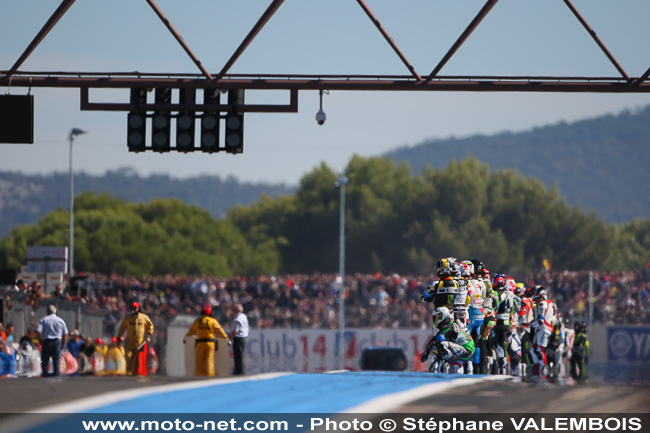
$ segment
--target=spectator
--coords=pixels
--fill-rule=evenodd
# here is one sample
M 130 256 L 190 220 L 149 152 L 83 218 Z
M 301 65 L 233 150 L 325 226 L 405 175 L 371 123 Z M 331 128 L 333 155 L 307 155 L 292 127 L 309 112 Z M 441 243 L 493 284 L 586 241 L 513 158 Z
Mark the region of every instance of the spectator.
M 14 291 L 26 293 L 29 291 L 29 287 L 27 283 L 22 279 L 18 279 L 15 286 Z
M 71 298 L 67 292 L 66 290 L 65 292 L 61 284 L 59 282 L 56 287 L 55 291 L 52 295 L 52 297 L 58 301 L 71 301 Z
M 116 331 L 116 327 L 119 321 L 118 316 L 118 312 L 112 308 L 106 315 L 103 322 L 104 330 L 104 335 L 115 335 Z M 109 300 L 109 302 L 114 302 L 116 301 Z M 113 306 L 111 305 L 109 308 Z
M 14 338 L 13 333 L 15 329 L 13 323 L 8 323 L 6 327 L 6 338 L 5 340 L 8 344 L 12 344 L 14 342 Z
M 108 349 L 105 359 L 105 374 L 116 375 L 126 375 L 126 362 L 123 348 L 120 341 L 117 337 L 113 337 L 111 341 L 111 345 Z
M 103 339 L 98 337 L 94 341 L 95 348 L 95 352 L 101 356 L 104 359 L 106 355 L 108 350 L 108 347 Z
M 83 340 L 82 344 L 79 346 L 78 367 L 80 374 L 93 374 L 93 360 L 96 350 L 96 348 L 89 336 L 86 336 Z
M 32 288 L 25 302 L 29 306 L 33 307 L 34 309 L 38 308 L 38 304 L 41 300 L 50 298 L 50 295 L 46 295 L 43 291 L 43 287 L 39 281 L 33 281 Z
M 80 349 L 83 342 L 80 338 L 80 334 L 78 330 L 74 330 L 70 332 L 70 338 L 65 347 L 68 351 L 75 359 L 79 360 Z
M 82 354 L 89 358 L 93 356 L 95 352 L 96 348 L 95 345 L 92 340 L 91 337 L 87 336 L 83 339 L 83 341 L 79 348 L 80 355 Z
M 25 335 L 19 339 L 19 346 L 22 351 L 28 350 L 39 350 L 39 343 L 34 330 L 32 328 L 28 328 Z

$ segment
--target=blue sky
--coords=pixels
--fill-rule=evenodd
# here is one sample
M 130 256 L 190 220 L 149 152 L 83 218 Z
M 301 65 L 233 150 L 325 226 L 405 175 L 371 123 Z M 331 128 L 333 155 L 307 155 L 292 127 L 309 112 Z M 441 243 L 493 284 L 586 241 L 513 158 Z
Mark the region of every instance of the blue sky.
M 522 130 L 562 121 L 568 122 L 650 104 L 650 95 L 549 94 L 445 92 L 357 92 L 333 91 L 323 97 L 327 121 L 322 127 L 313 120 L 319 104 L 317 91 L 300 91 L 298 114 L 246 114 L 244 155 L 128 153 L 126 146 L 126 112 L 80 112 L 78 89 L 33 89 L 36 104 L 34 145 L 0 144 L 0 170 L 40 173 L 68 171 L 67 131 L 74 126 L 91 131 L 75 140 L 74 169 L 96 174 L 122 167 L 133 167 L 141 174 L 164 173 L 183 178 L 200 174 L 234 176 L 243 181 L 283 182 L 293 184 L 323 161 L 336 170 L 343 169 L 352 155 L 374 156 L 404 145 L 414 145 L 426 139 Z M 355 0 L 287 0 L 231 70 L 236 73 L 339 74 L 405 74 L 409 73 Z M 493 75 L 614 76 L 619 75 L 562 0 L 501 0 L 440 74 Z M 126 71 L 195 73 L 199 71 L 144 0 L 78 0 L 22 67 L 22 71 Z M 369 6 L 419 73 L 427 76 L 481 7 L 483 0 L 366 0 Z M 268 5 L 271 0 L 157 0 L 158 4 L 210 73 L 218 72 Z M 650 66 L 650 3 L 646 0 L 572 0 L 575 5 L 630 76 L 641 76 Z M 0 70 L 9 69 L 55 9 L 59 1 L 25 0 L 4 3 L 0 17 Z M 283 92 L 246 92 L 247 102 L 286 103 L 288 98 Z M 91 92 L 91 101 L 128 101 L 128 92 L 121 90 Z M 26 94 L 26 88 L 11 88 L 11 94 Z

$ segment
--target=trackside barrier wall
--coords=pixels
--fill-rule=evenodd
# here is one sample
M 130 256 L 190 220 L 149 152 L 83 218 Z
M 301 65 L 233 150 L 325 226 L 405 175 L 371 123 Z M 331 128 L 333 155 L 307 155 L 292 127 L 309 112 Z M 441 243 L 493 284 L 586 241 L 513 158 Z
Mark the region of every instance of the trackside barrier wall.
M 311 329 L 306 330 L 288 329 L 252 329 L 246 343 L 245 365 L 247 374 L 270 372 L 318 372 L 338 369 L 339 331 Z M 399 329 L 347 329 L 344 334 L 344 369 L 355 371 L 360 369 L 359 361 L 364 348 L 386 346 L 403 348 L 408 361 L 407 371 L 423 371 L 425 366 L 419 361 L 419 356 L 431 334 L 431 330 Z M 182 341 L 194 318 L 189 316 L 177 316 L 168 327 L 166 351 L 167 363 L 167 374 L 174 376 L 186 376 L 184 349 Z M 232 360 L 229 366 L 232 370 Z
M 590 357 L 592 361 L 603 362 L 607 360 L 607 335 L 609 327 L 604 324 L 595 324 L 588 328 L 588 333 L 590 345 Z
M 247 341 L 245 362 L 247 374 L 284 371 L 301 372 L 314 372 L 334 370 L 338 368 L 338 330 L 252 329 Z M 385 329 L 347 329 L 344 335 L 344 368 L 350 370 L 359 370 L 361 354 L 366 347 L 387 346 L 400 347 L 404 349 L 408 360 L 407 371 L 422 371 L 424 367 L 418 358 L 431 334 L 429 330 Z M 592 361 L 606 362 L 614 347 L 630 356 L 638 354 L 647 358 L 650 354 L 650 327 L 622 327 L 597 324 L 589 328 Z M 168 374 L 175 376 L 182 376 L 186 374 L 183 356 L 182 339 L 194 319 L 188 315 L 183 325 L 176 330 L 168 328 L 167 356 Z M 609 358 L 609 361 L 622 361 L 621 356 L 617 358 Z M 181 323 L 179 315 L 177 325 Z

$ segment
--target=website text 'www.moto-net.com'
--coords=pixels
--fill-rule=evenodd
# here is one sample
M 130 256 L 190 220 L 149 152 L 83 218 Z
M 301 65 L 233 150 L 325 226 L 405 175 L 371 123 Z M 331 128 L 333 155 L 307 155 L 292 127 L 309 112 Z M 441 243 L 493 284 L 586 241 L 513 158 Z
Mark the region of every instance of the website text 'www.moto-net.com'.
M 234 419 L 218 421 L 210 421 L 196 422 L 189 420 L 182 420 L 177 418 L 173 420 L 157 421 L 150 420 L 130 421 L 105 420 L 97 421 L 86 420 L 82 421 L 84 431 L 195 431 L 285 431 L 289 430 L 289 422 L 275 420 L 269 421 L 263 420 L 238 422 Z
M 145 431 L 194 431 L 249 432 L 296 432 L 321 430 L 339 432 L 369 432 L 375 425 L 381 432 L 388 433 L 417 432 L 438 433 L 475 431 L 491 433 L 500 432 L 547 433 L 551 431 L 617 433 L 647 431 L 643 426 L 650 424 L 650 415 L 645 414 L 630 416 L 619 415 L 587 417 L 583 415 L 573 416 L 562 416 L 552 415 L 538 419 L 532 416 L 518 415 L 513 417 L 495 414 L 489 419 L 470 419 L 471 415 L 448 419 L 439 419 L 435 417 L 405 417 L 401 415 L 374 420 L 352 418 L 347 419 L 312 417 L 294 417 L 291 422 L 277 419 L 239 420 L 233 418 L 217 421 L 204 419 L 200 422 L 173 416 L 166 420 L 141 419 L 137 420 L 81 420 L 83 431 Z

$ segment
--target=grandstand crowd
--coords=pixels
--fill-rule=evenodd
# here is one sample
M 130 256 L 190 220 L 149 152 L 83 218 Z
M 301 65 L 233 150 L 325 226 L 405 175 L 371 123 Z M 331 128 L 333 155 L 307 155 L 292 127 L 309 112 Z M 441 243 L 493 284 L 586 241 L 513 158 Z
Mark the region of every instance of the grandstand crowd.
M 89 278 L 96 289 L 88 291 L 83 297 L 75 296 L 73 300 L 89 303 L 106 310 L 108 332 L 128 311 L 128 305 L 135 300 L 141 304 L 143 312 L 161 325 L 178 314 L 199 315 L 204 304 L 211 304 L 214 318 L 228 322 L 230 310 L 235 303 L 242 303 L 252 328 L 338 328 L 338 310 L 340 278 L 337 274 L 314 273 L 312 274 L 222 278 L 216 277 L 193 277 L 169 275 L 143 278 L 127 277 L 114 274 L 110 276 L 94 274 Z M 594 323 L 619 324 L 649 324 L 650 261 L 645 270 L 616 273 L 610 272 L 555 272 L 550 268 L 522 274 L 512 273 L 514 278 L 529 287 L 543 285 L 565 318 L 584 320 L 588 314 L 590 273 L 593 277 Z M 437 276 L 433 273 L 425 276 L 389 274 L 357 274 L 345 276 L 346 295 L 345 300 L 347 327 L 380 328 L 429 328 L 431 324 L 431 309 L 419 302 L 419 295 Z
M 308 274 L 226 278 L 170 275 L 138 278 L 131 276 L 91 274 L 87 277 L 88 288 L 75 291 L 68 287 L 58 287 L 55 293 L 45 293 L 38 283 L 29 285 L 19 280 L 15 286 L 6 288 L 3 295 L 5 309 L 10 309 L 15 301 L 36 308 L 40 302 L 49 302 L 54 298 L 60 301 L 86 303 L 104 311 L 103 345 L 110 346 L 118 324 L 127 313 L 132 302 L 139 302 L 142 312 L 150 317 L 157 331 L 151 346 L 158 347 L 166 340 L 165 330 L 169 321 L 180 314 L 199 316 L 202 308 L 207 305 L 212 306 L 213 316 L 226 328 L 232 318 L 230 314 L 233 304 L 242 303 L 251 328 L 337 329 L 339 325 L 338 311 L 340 275 L 318 273 Z M 586 320 L 589 309 L 589 285 L 593 286 L 593 323 L 637 325 L 650 323 L 648 291 L 650 287 L 650 259 L 645 269 L 626 272 L 585 271 L 575 272 L 553 270 L 550 262 L 543 260 L 535 271 L 511 274 L 526 287 L 542 286 L 562 317 L 573 323 Z M 345 275 L 345 298 L 346 326 L 352 328 L 405 328 L 428 329 L 432 328 L 435 305 L 421 301 L 421 295 L 439 276 L 434 273 L 428 275 L 368 274 Z M 13 336 L 16 340 L 30 336 Z

